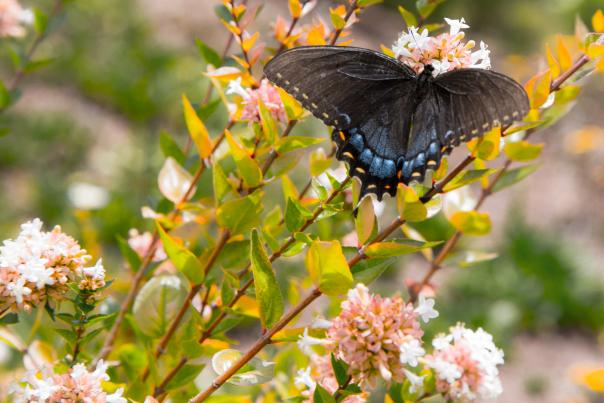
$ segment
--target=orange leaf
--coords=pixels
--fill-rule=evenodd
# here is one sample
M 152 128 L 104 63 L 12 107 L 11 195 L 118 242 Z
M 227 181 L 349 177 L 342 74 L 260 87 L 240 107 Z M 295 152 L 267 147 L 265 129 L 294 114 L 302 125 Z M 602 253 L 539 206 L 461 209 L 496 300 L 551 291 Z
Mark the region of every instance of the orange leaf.
M 592 17 L 592 23 L 593 29 L 597 32 L 604 32 L 604 15 L 603 11 L 600 9 L 595 12 L 595 13 Z
M 547 61 L 551 71 L 552 77 L 553 78 L 559 76 L 560 72 L 560 65 L 550 48 L 549 44 L 546 44 L 546 49 Z
M 253 47 L 259 36 L 259 32 L 257 32 L 243 40 L 242 47 L 242 49 L 246 52 L 247 52 Z
M 525 88 L 529 97 L 531 104 L 531 108 L 535 109 L 538 108 L 545 103 L 548 97 L 550 92 L 551 76 L 551 71 L 548 69 L 546 72 L 540 73 L 534 76 L 525 84 Z
M 561 35 L 557 35 L 557 50 L 560 67 L 561 71 L 565 71 L 569 69 L 572 65 L 572 59 L 569 51 Z

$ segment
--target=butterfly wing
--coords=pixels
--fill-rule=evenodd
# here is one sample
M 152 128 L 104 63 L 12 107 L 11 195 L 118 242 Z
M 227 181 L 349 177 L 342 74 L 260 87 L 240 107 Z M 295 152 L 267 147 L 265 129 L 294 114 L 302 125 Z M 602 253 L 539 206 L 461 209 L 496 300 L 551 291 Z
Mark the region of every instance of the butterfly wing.
M 514 80 L 502 74 L 482 69 L 461 69 L 448 72 L 438 76 L 431 82 L 427 84 L 426 94 L 419 103 L 413 118 L 413 124 L 402 175 L 404 182 L 412 178 L 422 181 L 426 168 L 435 169 L 439 166 L 442 152 L 448 150 L 464 141 L 468 141 L 487 132 L 497 125 L 506 125 L 523 118 L 529 110 L 529 100 L 524 88 Z
M 349 173 L 362 179 L 361 195 L 371 192 L 377 194 L 380 199 L 384 193 L 395 194 L 397 181 L 397 161 L 405 154 L 410 128 L 410 120 L 416 84 L 416 75 L 410 68 L 384 54 L 366 49 L 349 47 L 312 46 L 294 48 L 280 54 L 267 64 L 264 71 L 268 79 L 285 90 L 301 102 L 303 106 L 328 125 L 335 127 L 333 138 L 338 148 L 336 158 L 349 162 Z

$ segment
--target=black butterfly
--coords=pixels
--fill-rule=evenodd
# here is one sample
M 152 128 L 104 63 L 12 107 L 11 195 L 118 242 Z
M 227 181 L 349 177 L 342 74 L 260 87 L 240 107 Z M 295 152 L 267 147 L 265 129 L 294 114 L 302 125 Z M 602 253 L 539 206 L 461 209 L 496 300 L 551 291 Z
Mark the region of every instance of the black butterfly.
M 334 128 L 333 138 L 337 146 L 337 158 L 348 162 L 350 174 L 361 179 L 361 197 L 367 193 L 375 193 L 380 200 L 385 192 L 394 197 L 398 182 L 407 184 L 412 180 L 423 181 L 426 169 L 438 169 L 443 154 L 448 154 L 454 146 L 487 132 L 496 125 L 505 125 L 522 118 L 529 110 L 528 96 L 522 86 L 509 77 L 489 70 L 468 68 L 455 70 L 432 77 L 433 66 L 427 65 L 419 75 L 403 63 L 384 54 L 364 48 L 324 46 L 305 46 L 288 50 L 273 58 L 264 68 L 267 78 L 291 94 L 318 118 Z

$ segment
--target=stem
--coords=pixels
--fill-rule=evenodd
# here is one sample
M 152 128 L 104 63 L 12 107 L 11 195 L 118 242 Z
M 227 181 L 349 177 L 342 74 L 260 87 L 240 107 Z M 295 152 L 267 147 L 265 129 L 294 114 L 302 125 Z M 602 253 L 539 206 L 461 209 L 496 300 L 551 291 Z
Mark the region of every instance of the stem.
M 158 359 L 165 351 L 168 344 L 188 310 L 194 297 L 200 290 L 204 283 L 200 283 L 192 286 L 179 311 L 165 334 L 160 341 L 155 352 L 155 359 Z M 220 253 L 230 238 L 230 232 L 227 230 L 223 230 L 221 235 L 206 263 L 203 270 L 204 272 L 204 277 L 206 277 L 216 261 Z M 143 373 L 142 377 L 143 381 L 149 376 L 149 367 L 147 367 Z
M 224 373 L 213 381 L 209 387 L 191 399 L 189 402 L 201 402 L 212 394 L 259 352 L 267 345 L 271 342 L 271 338 L 284 327 L 316 299 L 323 293 L 316 287 L 307 298 L 302 301 L 281 318 L 272 328 L 267 330 L 241 358 L 235 363 Z M 365 258 L 364 251 L 366 247 L 375 243 L 380 242 L 388 237 L 406 221 L 399 217 L 381 231 L 372 241 L 358 249 L 357 253 L 347 261 L 349 267 L 353 266 Z M 455 177 L 449 174 L 437 187 L 442 188 Z M 428 202 L 430 199 L 422 200 L 422 204 Z
M 311 217 L 307 219 L 297 232 L 302 232 L 314 222 L 324 210 L 326 206 L 330 204 L 345 188 L 352 178 L 350 176 L 345 179 L 315 211 Z M 165 387 L 169 382 L 188 361 L 187 357 L 183 356 L 175 368 L 170 371 L 159 386 L 155 389 L 154 396 L 156 397 L 160 395 L 164 392 Z M 220 314 L 202 334 L 198 342 L 201 344 L 210 337 L 216 328 L 227 316 L 226 310 L 223 310 Z M 285 251 L 295 242 L 295 236 L 293 232 L 288 239 L 281 245 L 277 251 L 273 252 L 269 258 L 271 263 L 280 258 Z M 245 292 L 253 283 L 253 278 L 250 278 L 243 286 L 238 289 L 233 299 L 228 303 L 227 307 L 231 309 L 245 293 Z M 249 271 L 250 264 L 239 274 L 241 276 Z M 205 293 L 207 297 L 209 291 Z
M 19 68 L 15 72 L 15 74 L 7 88 L 10 93 L 16 90 L 26 74 L 26 68 L 33 57 L 40 44 L 47 38 L 48 28 L 41 33 L 37 33 L 32 43 L 26 52 Z M 61 10 L 63 5 L 61 0 L 55 0 L 53 7 L 48 19 L 47 28 Z M 7 109 L 5 108 L 0 109 L 0 113 Z
M 79 354 L 81 346 L 80 347 L 80 342 L 85 329 L 82 325 L 79 325 L 75 330 L 76 336 L 76 340 L 74 344 L 74 347 L 72 357 L 72 366 L 76 364 L 77 362 L 77 358 Z M 79 319 L 80 322 L 84 320 L 86 317 L 82 314 Z
M 282 41 L 280 46 L 276 52 L 275 55 L 277 55 L 284 51 L 287 45 L 286 44 L 287 41 L 291 35 L 299 19 L 298 17 L 293 17 L 288 30 L 285 39 Z
M 128 310 L 133 302 L 137 294 L 145 273 L 152 261 L 159 244 L 159 235 L 156 229 L 153 235 L 152 241 L 149 246 L 137 271 L 135 276 L 132 281 L 132 285 L 125 299 L 121 305 L 115 321 L 107 336 L 98 356 L 94 362 L 94 366 L 101 359 L 105 359 L 111 351 L 122 323 Z M 180 211 L 181 207 L 188 199 L 205 169 L 207 165 L 202 161 L 196 172 L 190 185 L 180 202 L 176 204 L 174 209 L 169 216 L 170 220 L 174 219 Z M 212 149 L 212 154 L 224 139 L 226 130 L 228 130 L 234 125 L 234 121 L 230 121 L 215 142 Z

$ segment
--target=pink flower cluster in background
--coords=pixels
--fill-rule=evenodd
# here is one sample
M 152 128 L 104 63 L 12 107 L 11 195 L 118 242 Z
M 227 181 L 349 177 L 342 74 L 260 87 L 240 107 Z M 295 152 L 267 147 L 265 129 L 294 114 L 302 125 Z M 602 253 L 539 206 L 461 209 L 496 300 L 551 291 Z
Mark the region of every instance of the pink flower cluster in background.
M 272 114 L 273 118 L 281 122 L 287 122 L 287 117 L 284 105 L 278 91 L 267 79 L 263 79 L 258 88 L 244 88 L 241 84 L 241 78 L 237 78 L 236 80 L 232 80 L 227 87 L 226 94 L 231 94 L 241 96 L 243 108 L 240 119 L 251 122 L 260 122 L 260 112 L 259 105 L 260 101 L 264 104 L 268 111 Z
M 26 31 L 23 25 L 32 25 L 34 18 L 34 13 L 29 9 L 25 9 L 15 0 L 0 0 L 0 37 L 21 37 L 25 35 Z
M 437 381 L 437 390 L 450 399 L 464 401 L 480 399 L 494 399 L 502 393 L 502 387 L 498 376 L 499 372 L 497 366 L 504 363 L 504 353 L 495 346 L 491 335 L 480 328 L 475 331 L 468 329 L 461 323 L 450 329 L 450 333 L 446 335 L 440 335 L 433 340 L 434 352 L 430 355 L 426 356 L 424 360 L 426 365 L 434 370 Z
M 476 46 L 474 41 L 463 42 L 465 35 L 463 29 L 469 28 L 464 19 L 457 20 L 445 18 L 446 23 L 450 26 L 449 32 L 442 33 L 434 37 L 429 36 L 428 30 L 424 29 L 420 32 L 418 27 L 409 27 L 408 32 L 402 32 L 392 49 L 396 57 L 408 65 L 419 74 L 423 71 L 424 67 L 429 64 L 434 68 L 433 75 L 435 76 L 458 68 L 478 68 L 487 69 L 491 67 L 489 52 L 486 44 L 481 41 L 479 50 L 471 51 Z
M 13 388 L 14 402 L 78 402 L 101 403 L 127 403 L 126 399 L 122 397 L 123 389 L 121 388 L 111 394 L 106 393 L 102 387 L 102 383 L 111 380 L 106 372 L 109 366 L 100 359 L 94 371 L 87 371 L 85 364 L 76 364 L 67 374 L 39 374 L 33 371 L 28 372 L 22 384 Z
M 5 240 L 0 248 L 0 310 L 11 308 L 15 311 L 22 308 L 28 310 L 38 305 L 48 296 L 59 300 L 68 289 L 67 282 L 81 280 L 79 284 L 81 289 L 96 290 L 104 285 L 105 272 L 100 259 L 94 267 L 86 267 L 92 257 L 70 236 L 63 233 L 60 226 L 55 226 L 51 232 L 42 231 L 43 222 L 37 218 L 21 225 L 21 231 L 16 239 Z

